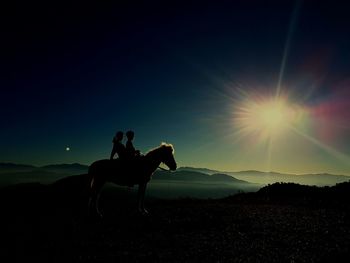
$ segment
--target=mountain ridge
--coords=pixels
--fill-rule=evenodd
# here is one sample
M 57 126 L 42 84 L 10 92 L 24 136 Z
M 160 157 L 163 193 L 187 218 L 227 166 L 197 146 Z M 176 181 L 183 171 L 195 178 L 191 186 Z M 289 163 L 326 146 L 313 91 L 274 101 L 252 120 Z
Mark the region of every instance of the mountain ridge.
M 205 180 L 209 181 L 232 182 L 236 180 L 235 183 L 241 183 L 238 181 L 242 181 L 249 183 L 265 185 L 277 182 L 292 182 L 301 184 L 322 186 L 325 185 L 333 185 L 337 183 L 345 182 L 350 180 L 350 176 L 344 175 L 339 175 L 327 173 L 297 174 L 291 174 L 275 172 L 266 172 L 254 170 L 239 171 L 233 172 L 225 172 L 204 168 L 200 168 L 186 166 L 180 167 L 175 171 L 176 178 L 173 173 L 170 177 L 159 171 L 155 174 L 161 174 L 161 178 L 153 177 L 157 180 L 161 180 L 165 178 L 168 180 L 175 180 L 180 181 L 180 179 L 186 181 L 190 180 L 195 181 L 200 181 Z M 77 163 L 70 163 L 52 164 L 41 166 L 36 166 L 23 164 L 7 163 L 0 163 L 0 174 L 7 174 L 19 172 L 30 172 L 34 171 L 41 172 L 52 172 L 60 174 L 74 175 L 88 173 L 88 165 Z M 187 172 L 187 177 L 183 175 Z M 229 177 L 235 179 L 231 180 Z M 214 177 L 209 177 L 214 175 Z
M 302 176 L 323 175 L 328 176 L 326 175 L 335 176 L 345 176 L 350 178 L 350 175 L 341 174 L 337 174 L 325 172 L 305 173 L 299 173 L 301 174 L 293 173 L 287 173 L 272 171 L 247 170 L 235 171 L 223 171 L 200 167 L 182 166 L 177 169 L 177 171 L 198 171 L 212 175 L 213 174 L 230 174 L 228 175 L 235 174 L 250 174 L 255 173 L 269 175 L 273 174 L 274 175 Z M 9 162 L 0 162 L 0 173 L 1 169 L 9 167 L 12 168 L 31 168 L 35 169 L 39 168 L 44 169 L 50 169 L 55 168 L 59 169 L 70 168 L 81 168 L 88 169 L 89 165 L 78 163 L 77 162 L 71 163 L 64 163 L 50 164 L 39 166 L 27 164 L 20 164 Z
M 158 181 L 163 180 L 176 181 L 180 181 L 203 182 L 210 182 L 225 183 L 246 184 L 250 184 L 252 183 L 242 180 L 240 180 L 236 178 L 226 174 L 218 174 L 208 175 L 200 172 L 190 171 L 177 171 L 169 173 L 170 172 L 164 171 L 156 171 L 154 175 L 153 174 L 153 179 Z

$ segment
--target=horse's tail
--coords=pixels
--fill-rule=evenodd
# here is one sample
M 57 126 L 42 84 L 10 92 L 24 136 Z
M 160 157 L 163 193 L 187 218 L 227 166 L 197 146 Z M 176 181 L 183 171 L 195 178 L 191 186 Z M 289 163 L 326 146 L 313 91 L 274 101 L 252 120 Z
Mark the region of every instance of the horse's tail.
M 94 176 L 89 176 L 89 189 L 90 191 L 94 188 L 95 182 Z
M 95 179 L 97 172 L 97 165 L 96 163 L 98 162 L 95 162 L 91 164 L 88 169 L 89 183 L 89 187 L 90 191 L 94 189 L 96 178 Z

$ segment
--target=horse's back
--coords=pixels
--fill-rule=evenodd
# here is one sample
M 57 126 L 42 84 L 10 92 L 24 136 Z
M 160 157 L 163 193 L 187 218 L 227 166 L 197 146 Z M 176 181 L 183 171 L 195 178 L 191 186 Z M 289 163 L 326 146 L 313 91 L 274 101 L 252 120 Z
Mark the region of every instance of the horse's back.
M 93 177 L 97 177 L 104 180 L 112 182 L 119 185 L 125 185 L 129 186 L 141 183 L 139 182 L 149 181 L 150 177 L 145 174 L 144 169 L 144 158 L 138 158 L 134 160 L 128 160 L 112 159 L 114 160 L 105 159 L 96 161 L 90 165 L 89 170 L 89 174 L 93 176 Z
M 108 159 L 101 159 L 103 160 L 99 160 L 92 163 L 89 167 L 88 173 L 90 174 L 103 173 L 110 170 L 111 168 L 111 163 L 112 161 Z

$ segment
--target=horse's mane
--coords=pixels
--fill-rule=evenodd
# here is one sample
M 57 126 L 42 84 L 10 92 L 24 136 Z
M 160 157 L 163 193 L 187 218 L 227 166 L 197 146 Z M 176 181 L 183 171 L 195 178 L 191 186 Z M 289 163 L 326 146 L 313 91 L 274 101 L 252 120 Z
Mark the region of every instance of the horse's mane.
M 158 151 L 163 148 L 164 149 L 171 149 L 171 152 L 174 154 L 175 151 L 173 145 L 171 144 L 166 143 L 162 142 L 161 145 L 148 151 L 146 154 L 147 155 L 151 154 Z

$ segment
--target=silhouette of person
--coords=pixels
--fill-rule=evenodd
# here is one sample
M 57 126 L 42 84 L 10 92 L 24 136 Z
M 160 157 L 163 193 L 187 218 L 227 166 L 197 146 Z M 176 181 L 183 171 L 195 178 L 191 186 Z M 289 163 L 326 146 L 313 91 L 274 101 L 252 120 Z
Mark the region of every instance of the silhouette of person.
M 127 140 L 126 145 L 126 155 L 129 160 L 131 159 L 135 159 L 133 158 L 136 157 L 140 156 L 140 151 L 135 149 L 133 145 L 132 141 L 134 138 L 134 132 L 130 130 L 126 133 Z
M 119 158 L 120 159 L 121 159 L 125 158 L 126 154 L 126 150 L 124 145 L 122 143 L 123 135 L 124 135 L 122 131 L 118 131 L 112 141 L 113 143 L 113 148 L 110 156 L 110 160 L 112 160 L 115 154 L 117 153 Z

